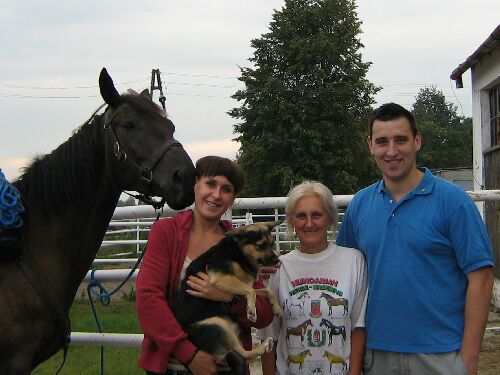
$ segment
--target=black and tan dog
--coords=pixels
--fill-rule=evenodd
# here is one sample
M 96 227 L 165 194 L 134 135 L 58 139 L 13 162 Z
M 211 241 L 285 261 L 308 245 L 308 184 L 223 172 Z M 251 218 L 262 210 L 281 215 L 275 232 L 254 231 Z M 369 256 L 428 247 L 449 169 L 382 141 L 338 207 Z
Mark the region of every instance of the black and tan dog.
M 219 242 L 193 261 L 186 270 L 186 274 L 177 295 L 173 311 L 178 321 L 187 333 L 190 340 L 199 349 L 207 352 L 226 362 L 231 369 L 231 374 L 238 375 L 246 373 L 246 360 L 259 356 L 270 351 L 273 346 L 273 338 L 265 339 L 259 346 L 247 352 L 238 340 L 239 328 L 236 318 L 231 315 L 229 309 L 225 303 L 192 296 L 185 291 L 189 288 L 187 281 L 191 275 L 195 275 L 199 272 L 206 272 L 210 277 L 211 283 L 220 290 L 240 296 L 246 297 L 247 305 L 247 317 L 252 321 L 256 321 L 256 294 L 267 296 L 273 308 L 274 314 L 281 316 L 282 312 L 274 294 L 268 289 L 254 289 L 252 285 L 256 278 L 260 267 L 266 265 L 274 265 L 279 261 L 272 248 L 274 243 L 270 231 L 281 222 L 264 222 L 238 228 L 226 233 L 225 237 Z

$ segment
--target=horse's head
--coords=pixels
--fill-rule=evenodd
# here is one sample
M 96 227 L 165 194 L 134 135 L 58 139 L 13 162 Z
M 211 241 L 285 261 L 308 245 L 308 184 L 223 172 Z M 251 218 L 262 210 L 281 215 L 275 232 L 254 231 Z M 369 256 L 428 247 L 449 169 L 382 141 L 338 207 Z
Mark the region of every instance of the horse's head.
M 144 194 L 159 196 L 165 198 L 169 206 L 174 209 L 181 209 L 193 203 L 194 197 L 195 168 L 190 158 L 180 143 L 173 138 L 175 127 L 160 107 L 154 104 L 147 90 L 139 94 L 129 94 L 119 95 L 108 72 L 103 68 L 99 77 L 99 83 L 101 94 L 108 106 L 104 116 L 104 127 L 107 131 L 106 149 L 106 163 L 108 172 L 116 185 L 123 190 L 134 190 Z

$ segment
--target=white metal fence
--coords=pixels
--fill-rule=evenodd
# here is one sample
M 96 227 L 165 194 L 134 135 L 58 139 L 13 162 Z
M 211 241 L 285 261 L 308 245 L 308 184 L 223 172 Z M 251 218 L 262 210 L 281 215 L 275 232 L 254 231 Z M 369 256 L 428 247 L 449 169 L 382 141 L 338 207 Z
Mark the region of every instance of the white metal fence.
M 104 240 L 102 244 L 106 246 L 111 244 L 144 245 L 147 241 L 139 238 L 141 233 L 148 231 L 158 213 L 150 206 L 130 206 L 128 207 L 117 207 L 107 235 L 128 233 L 132 230 L 136 240 Z M 237 226 L 251 223 L 252 221 L 273 220 L 283 220 L 286 197 L 266 197 L 264 198 L 237 198 L 225 218 L 233 220 L 233 224 Z M 92 333 L 83 332 L 71 332 L 71 345 L 123 346 L 140 346 L 143 334 Z M 130 269 L 116 269 L 112 270 L 100 270 L 94 271 L 94 279 L 104 282 L 108 281 L 117 282 L 124 280 L 129 273 Z M 482 190 L 468 192 L 474 201 L 500 201 L 500 190 Z M 278 250 L 294 241 L 287 238 L 286 225 L 282 224 L 275 232 L 275 239 Z M 94 264 L 112 263 L 117 262 L 135 264 L 136 258 L 126 258 L 124 259 L 95 259 Z M 346 207 L 352 198 L 352 195 L 336 195 L 333 200 L 340 207 Z M 165 206 L 161 217 L 173 216 L 178 212 Z M 493 332 L 500 331 L 500 327 L 489 327 L 486 332 Z M 90 271 L 83 281 L 88 281 L 92 278 Z M 137 269 L 130 279 L 135 280 Z M 117 227 L 129 229 L 113 230 Z

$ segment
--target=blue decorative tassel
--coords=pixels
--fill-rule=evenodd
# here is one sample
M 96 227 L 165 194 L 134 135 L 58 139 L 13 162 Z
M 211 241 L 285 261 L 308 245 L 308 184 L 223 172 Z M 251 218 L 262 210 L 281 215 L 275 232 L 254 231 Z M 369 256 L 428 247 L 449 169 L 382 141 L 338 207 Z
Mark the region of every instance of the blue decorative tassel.
M 24 212 L 25 210 L 21 200 L 20 194 L 16 187 L 9 183 L 0 169 L 0 228 L 9 230 L 12 229 L 16 229 L 22 227 L 23 221 L 20 214 Z

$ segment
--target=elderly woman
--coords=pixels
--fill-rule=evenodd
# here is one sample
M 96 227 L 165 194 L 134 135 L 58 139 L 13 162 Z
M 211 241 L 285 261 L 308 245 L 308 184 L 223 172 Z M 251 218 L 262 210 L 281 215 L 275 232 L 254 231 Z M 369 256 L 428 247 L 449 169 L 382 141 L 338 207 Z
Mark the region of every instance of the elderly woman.
M 231 223 L 220 218 L 230 208 L 244 184 L 243 172 L 237 164 L 229 159 L 216 156 L 207 156 L 197 161 L 196 165 L 195 202 L 194 208 L 178 213 L 175 218 L 168 218 L 160 220 L 153 225 L 148 240 L 148 248 L 137 279 L 137 313 L 144 335 L 138 366 L 146 371 L 148 375 L 213 375 L 218 373 L 216 358 L 196 348 L 175 318 L 170 307 L 175 299 L 175 295 L 185 272 L 190 263 L 222 239 L 226 231 L 232 228 Z M 192 295 L 227 303 L 232 314 L 238 317 L 241 328 L 240 340 L 246 350 L 250 350 L 252 345 L 251 334 L 251 326 L 262 328 L 269 324 L 273 318 L 272 307 L 265 297 L 257 297 L 256 305 L 257 313 L 257 322 L 253 323 L 247 319 L 245 298 L 239 299 L 212 286 L 207 274 L 201 273 L 196 277 L 191 277 L 188 282 Z M 169 360 L 173 356 L 190 371 L 172 369 Z
M 289 193 L 285 210 L 288 226 L 294 230 L 299 240 L 298 248 L 281 257 L 281 267 L 269 278 L 268 287 L 274 291 L 284 310 L 282 319 L 277 317 L 269 327 L 259 330 L 257 336 L 261 338 L 272 336 L 277 342 L 273 350 L 262 358 L 263 375 L 285 375 L 300 372 L 310 374 L 361 374 L 364 346 L 364 324 L 367 287 L 367 273 L 365 261 L 361 252 L 355 249 L 341 247 L 329 242 L 326 231 L 337 226 L 338 215 L 331 191 L 322 183 L 311 181 L 305 181 L 292 189 Z

